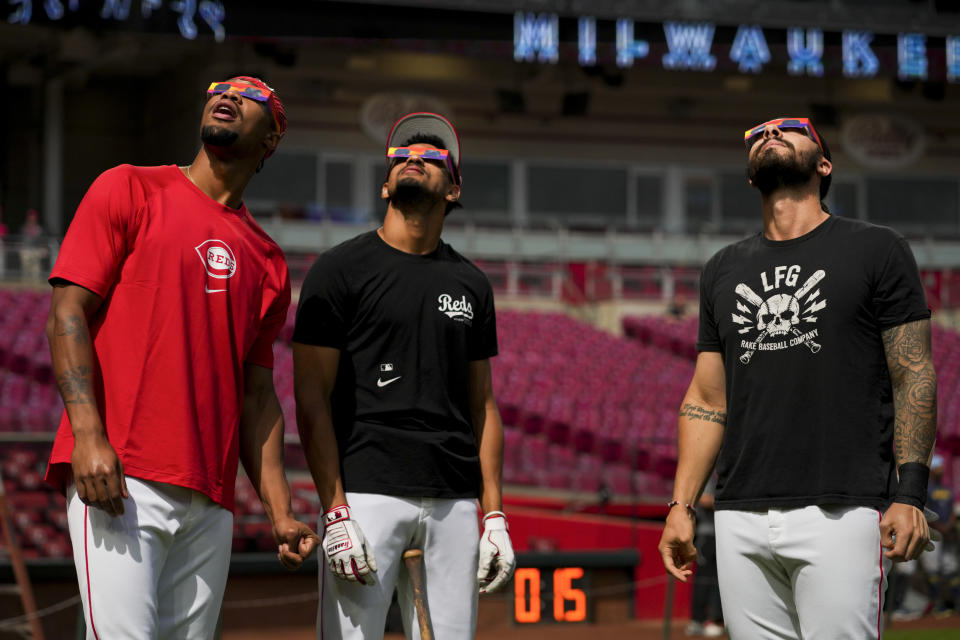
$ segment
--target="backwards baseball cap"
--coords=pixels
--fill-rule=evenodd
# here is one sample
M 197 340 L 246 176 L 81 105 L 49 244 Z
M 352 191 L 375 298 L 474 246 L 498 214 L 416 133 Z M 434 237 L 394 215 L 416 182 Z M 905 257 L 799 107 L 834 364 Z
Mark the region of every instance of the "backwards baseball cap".
M 277 93 L 277 92 L 260 79 L 252 76 L 235 76 L 231 79 L 244 81 L 270 93 L 267 103 L 269 109 L 275 120 L 278 132 L 282 135 L 285 134 L 287 126 L 287 119 L 284 106 Z M 270 156 L 274 152 L 268 152 L 265 158 Z
M 456 184 L 459 185 L 463 182 L 460 173 L 460 142 L 458 134 L 450 121 L 441 115 L 428 112 L 414 112 L 401 117 L 393 126 L 388 137 L 386 148 L 405 146 L 408 140 L 419 134 L 434 136 L 440 139 L 449 153 L 456 171 L 453 177 Z

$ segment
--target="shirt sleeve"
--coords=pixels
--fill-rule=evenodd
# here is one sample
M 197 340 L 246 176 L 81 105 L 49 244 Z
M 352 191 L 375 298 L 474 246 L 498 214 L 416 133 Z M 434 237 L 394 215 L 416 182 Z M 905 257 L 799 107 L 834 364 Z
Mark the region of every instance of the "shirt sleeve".
M 697 352 L 718 352 L 722 351 L 718 325 L 716 319 L 713 304 L 713 283 L 715 275 L 715 259 L 708 261 L 701 272 L 700 285 L 699 318 L 698 333 L 696 346 Z
M 343 273 L 329 254 L 324 254 L 317 259 L 309 271 L 302 286 L 296 316 L 293 338 L 294 342 L 311 345 L 328 347 L 344 350 L 347 345 L 347 338 L 351 315 L 351 307 L 349 290 Z
M 481 307 L 475 318 L 475 328 L 468 350 L 468 358 L 472 361 L 487 359 L 496 356 L 498 352 L 495 305 L 492 288 L 484 275 L 484 292 Z
M 65 236 L 50 276 L 50 280 L 62 279 L 83 287 L 105 298 L 116 281 L 135 234 L 138 215 L 144 201 L 142 185 L 129 165 L 123 165 L 102 173 L 90 187 L 79 206 Z
M 929 318 L 930 314 L 916 261 L 906 240 L 897 234 L 894 242 L 890 245 L 885 263 L 877 278 L 872 301 L 874 316 L 881 330 L 917 320 Z
M 291 300 L 291 289 L 288 268 L 281 252 L 279 258 L 276 262 L 277 280 L 279 284 L 262 320 L 259 332 L 245 359 L 246 363 L 252 364 L 272 369 L 274 365 L 273 345 L 286 322 L 287 315 Z

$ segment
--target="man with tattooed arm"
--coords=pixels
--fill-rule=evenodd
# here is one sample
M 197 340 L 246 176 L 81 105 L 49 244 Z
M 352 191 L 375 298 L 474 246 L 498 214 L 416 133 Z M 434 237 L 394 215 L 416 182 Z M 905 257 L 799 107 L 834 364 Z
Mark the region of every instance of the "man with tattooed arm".
M 241 460 L 271 522 L 280 560 L 288 569 L 299 566 L 319 542 L 311 528 L 295 519 L 283 467 L 283 419 L 273 383 L 273 342 L 284 323 L 292 295 L 282 250 L 263 232 L 242 203 L 242 193 L 262 162 L 275 151 L 286 129 L 286 114 L 277 94 L 257 78 L 242 76 L 208 85 L 200 126 L 201 148 L 190 165 L 146 167 L 123 165 L 104 172 L 91 186 L 72 220 L 50 279 L 54 288 L 47 328 L 54 371 L 66 409 L 52 451 L 46 480 L 66 493 L 68 519 L 88 638 L 207 639 L 214 637 L 229 566 L 236 473 Z
M 679 412 L 677 469 L 674 492 L 659 547 L 667 572 L 686 582 L 694 561 L 694 504 L 715 465 L 718 473 L 715 520 L 718 569 L 725 621 L 731 638 L 824 640 L 880 638 L 884 592 L 891 562 L 914 559 L 923 552 L 931 536 L 923 514 L 930 460 L 936 434 L 936 380 L 931 357 L 930 317 L 915 260 L 904 238 L 890 229 L 831 215 L 823 204 L 833 169 L 828 147 L 808 118 L 777 118 L 746 131 L 747 177 L 761 195 L 763 231 L 719 251 L 703 268 L 696 370 Z

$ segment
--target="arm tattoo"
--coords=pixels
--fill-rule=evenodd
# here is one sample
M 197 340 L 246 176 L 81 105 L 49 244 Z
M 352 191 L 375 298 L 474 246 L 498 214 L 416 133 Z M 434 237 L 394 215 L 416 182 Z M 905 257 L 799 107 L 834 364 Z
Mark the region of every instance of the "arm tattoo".
M 81 316 L 77 315 L 70 315 L 63 324 L 58 321 L 58 330 L 56 335 L 65 337 L 72 336 L 75 344 L 80 345 L 85 345 L 89 343 L 89 333 L 85 319 Z
M 713 410 L 709 410 L 701 406 L 688 403 L 684 403 L 678 415 L 682 417 L 687 417 L 694 420 L 702 420 L 723 425 L 725 424 L 727 415 L 725 411 Z
M 882 338 L 892 385 L 895 415 L 894 438 L 895 454 L 898 466 L 911 461 L 926 464 L 936 438 L 937 416 L 937 382 L 932 360 L 930 320 L 919 320 L 888 329 L 882 333 Z
M 66 370 L 57 377 L 57 382 L 60 392 L 65 404 L 91 404 L 94 400 L 90 375 L 93 369 L 89 366 L 82 365 Z

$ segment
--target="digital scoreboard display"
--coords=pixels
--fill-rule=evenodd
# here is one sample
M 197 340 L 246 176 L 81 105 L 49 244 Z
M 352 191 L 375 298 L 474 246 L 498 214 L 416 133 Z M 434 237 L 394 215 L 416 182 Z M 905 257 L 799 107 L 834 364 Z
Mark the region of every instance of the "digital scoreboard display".
M 549 569 L 543 569 L 532 567 L 523 567 L 516 570 L 514 577 L 514 622 L 525 624 L 541 622 L 545 614 L 551 614 L 554 622 L 587 622 L 587 598 L 589 577 L 583 567 L 565 567 Z M 547 593 L 550 597 L 544 598 Z
M 603 591 L 603 599 L 620 601 L 625 612 L 632 615 L 634 569 L 639 562 L 639 552 L 626 550 L 622 551 L 529 553 L 520 553 L 510 592 L 512 622 L 517 625 L 590 623 L 594 621 L 598 598 L 598 587 Z

